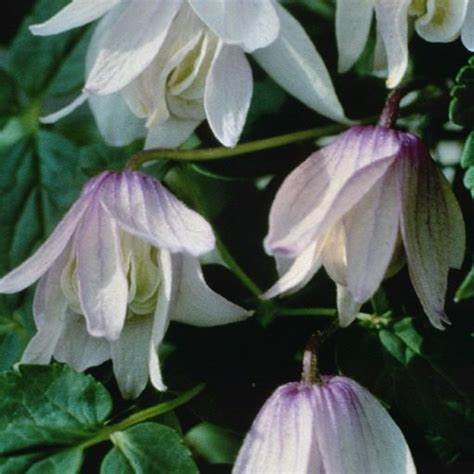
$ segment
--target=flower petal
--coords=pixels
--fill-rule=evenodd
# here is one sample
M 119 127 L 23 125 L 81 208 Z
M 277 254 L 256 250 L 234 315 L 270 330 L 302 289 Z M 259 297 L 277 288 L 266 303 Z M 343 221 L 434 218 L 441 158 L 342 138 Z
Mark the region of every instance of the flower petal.
M 398 135 L 394 131 L 380 127 L 353 127 L 338 138 L 335 142 L 312 155 L 288 176 L 277 193 L 270 212 L 270 231 L 265 240 L 265 247 L 268 253 L 295 256 L 338 221 L 350 208 L 354 206 L 384 173 L 394 159 L 399 147 Z
M 94 202 L 85 216 L 77 233 L 75 244 L 76 249 L 78 290 L 81 307 L 87 323 L 88 332 L 95 337 L 104 337 L 110 341 L 118 339 L 124 324 L 127 307 L 128 284 L 122 263 L 121 249 L 117 226 L 108 214 L 100 206 L 100 202 Z
M 206 25 L 214 31 L 225 43 L 238 45 L 248 52 L 267 46 L 277 39 L 280 23 L 273 4 L 271 0 L 215 0 L 211 2 L 207 0 L 188 0 L 196 13 Z
M 412 0 L 378 0 L 375 4 L 375 10 L 376 14 L 378 31 L 384 44 L 387 57 L 388 69 L 388 73 L 387 86 L 391 88 L 396 87 L 402 79 L 406 71 L 408 64 L 408 9 Z
M 469 0 L 429 0 L 427 3 L 427 10 L 425 14 L 416 20 L 415 27 L 418 34 L 427 41 L 434 42 L 449 42 L 457 38 L 462 28 L 465 18 Z
M 23 290 L 32 284 L 44 274 L 64 250 L 76 228 L 84 213 L 90 204 L 92 193 L 85 192 L 74 204 L 59 223 L 53 232 L 50 236 L 31 257 L 18 267 L 9 273 L 0 280 L 0 293 L 14 293 Z
M 151 62 L 158 52 L 165 38 L 171 24 L 181 5 L 181 1 L 153 0 L 128 0 L 123 6 L 112 27 L 105 31 L 97 45 L 98 50 L 96 62 L 89 73 L 85 88 L 88 92 L 101 95 L 113 94 L 123 88 L 139 75 Z
M 340 73 L 348 71 L 354 64 L 363 52 L 368 40 L 373 13 L 374 6 L 371 0 L 337 0 L 336 7 L 336 34 L 339 56 L 338 68 Z
M 74 111 L 78 108 L 84 103 L 86 102 L 89 97 L 87 93 L 83 93 L 80 95 L 69 104 L 57 111 L 46 116 L 40 117 L 40 122 L 44 124 L 51 124 L 56 122 L 68 115 Z
M 244 126 L 252 95 L 253 85 L 252 73 L 248 62 L 242 50 L 237 46 L 229 46 L 221 44 L 218 48 L 206 81 L 204 101 L 207 118 L 210 126 L 216 137 L 226 146 L 235 146 Z
M 202 326 L 207 327 L 226 324 L 244 320 L 248 318 L 252 313 L 226 299 L 212 290 L 205 281 L 199 261 L 193 257 L 178 254 L 172 256 L 173 262 L 173 271 L 176 287 L 176 292 L 173 299 L 174 302 L 171 311 L 171 319 L 177 321 L 197 326 Z
M 175 148 L 183 144 L 191 135 L 201 122 L 201 120 L 186 120 L 173 117 L 170 117 L 167 121 L 149 129 L 146 137 L 145 148 L 146 150 L 156 148 Z
M 346 327 L 350 325 L 355 319 L 359 311 L 362 304 L 355 301 L 353 297 L 347 287 L 338 283 L 336 284 L 337 290 L 337 303 L 338 315 L 339 323 L 341 327 Z
M 113 370 L 122 396 L 127 399 L 138 397 L 145 388 L 148 382 L 149 376 L 148 362 L 152 335 L 153 319 L 151 316 L 131 316 L 126 322 L 124 326 L 119 339 L 110 344 L 112 363 L 113 361 Z
M 255 51 L 253 55 L 261 67 L 284 89 L 308 106 L 323 115 L 337 121 L 347 123 L 347 119 L 334 89 L 330 76 L 322 59 L 308 36 L 298 21 L 278 4 L 274 4 L 280 18 L 281 32 L 277 39 L 268 47 Z
M 468 5 L 464 24 L 463 26 L 461 35 L 462 41 L 465 46 L 469 51 L 474 52 L 474 2 L 470 1 Z
M 101 195 L 101 201 L 105 208 L 124 230 L 145 240 L 155 247 L 167 249 L 172 252 L 185 252 L 196 256 L 206 253 L 214 248 L 215 240 L 212 229 L 205 219 L 182 203 L 161 184 L 157 180 L 137 172 L 124 172 L 115 174 L 103 184 Z
M 406 253 L 409 273 L 413 285 L 423 307 L 432 324 L 439 329 L 443 329 L 443 322 L 449 322 L 444 312 L 444 304 L 447 287 L 447 279 L 449 267 L 454 255 L 457 251 L 453 251 L 450 217 L 448 213 L 450 209 L 445 199 L 439 173 L 421 142 L 416 142 L 412 140 L 413 144 L 408 144 L 404 153 L 404 158 L 397 162 L 400 184 L 400 198 L 402 202 L 401 227 L 402 238 Z
M 346 235 L 347 283 L 348 289 L 357 302 L 364 303 L 374 294 L 383 280 L 393 255 L 399 230 L 399 218 L 401 205 L 398 193 L 398 184 L 395 170 L 392 166 L 385 174 L 359 202 L 343 219 Z
M 89 98 L 89 105 L 94 116 L 98 128 L 103 138 L 109 145 L 116 146 L 124 146 L 146 135 L 147 131 L 144 124 L 144 120 L 137 118 L 130 110 L 120 93 L 117 93 L 106 96 L 97 96 L 91 95 Z
M 295 473 L 326 472 L 334 472 L 321 470 L 317 462 L 319 453 L 314 441 L 313 429 L 317 424 L 314 415 L 311 396 L 312 387 L 307 385 L 291 383 L 278 388 L 266 402 L 260 411 L 247 435 L 241 448 L 232 472 L 234 474 Z
M 92 337 L 87 330 L 84 318 L 82 315 L 75 314 L 69 311 L 66 315 L 65 320 L 65 327 L 56 347 L 54 357 L 58 362 L 62 362 L 69 365 L 77 371 L 81 372 L 86 370 L 91 367 L 97 366 L 103 363 L 110 358 L 110 345 L 105 339 Z
M 82 26 L 99 18 L 106 13 L 122 0 L 74 0 L 55 15 L 44 23 L 31 25 L 30 29 L 33 34 L 43 36 L 52 35 L 64 32 L 74 28 Z

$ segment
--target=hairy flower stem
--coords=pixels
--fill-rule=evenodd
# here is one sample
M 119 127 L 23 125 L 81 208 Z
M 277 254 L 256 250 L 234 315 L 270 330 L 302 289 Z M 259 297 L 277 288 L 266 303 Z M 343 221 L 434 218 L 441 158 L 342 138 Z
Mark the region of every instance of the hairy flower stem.
M 393 128 L 397 120 L 399 113 L 400 106 L 400 102 L 404 94 L 401 89 L 394 89 L 388 96 L 383 110 L 380 117 L 378 124 L 380 126 L 388 128 Z
M 204 390 L 206 384 L 200 384 L 184 393 L 176 398 L 142 410 L 131 415 L 118 423 L 105 427 L 101 430 L 93 437 L 85 441 L 78 446 L 81 449 L 85 449 L 95 445 L 109 440 L 112 435 L 118 431 L 122 431 L 130 427 L 148 420 L 172 410 L 188 402 Z

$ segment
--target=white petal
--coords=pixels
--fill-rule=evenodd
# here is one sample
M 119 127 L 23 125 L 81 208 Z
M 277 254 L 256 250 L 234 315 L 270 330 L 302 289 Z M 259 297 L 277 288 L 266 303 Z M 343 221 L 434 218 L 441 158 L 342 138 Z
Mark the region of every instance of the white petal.
M 65 318 L 65 327 L 56 347 L 54 357 L 57 361 L 65 363 L 69 365 L 77 371 L 81 372 L 91 367 L 97 366 L 103 363 L 110 358 L 110 351 L 109 344 L 105 339 L 92 337 L 87 331 L 84 316 L 68 312 Z
M 378 31 L 384 44 L 387 57 L 388 69 L 388 73 L 387 86 L 391 88 L 396 87 L 402 79 L 406 71 L 408 64 L 408 10 L 411 0 L 378 0 L 375 4 Z
M 374 7 L 373 0 L 337 0 L 336 7 L 336 35 L 339 57 L 338 68 L 341 73 L 349 70 L 355 63 L 362 53 L 368 40 Z
M 95 201 L 85 216 L 78 230 L 75 242 L 77 263 L 78 292 L 82 310 L 86 319 L 88 332 L 95 337 L 104 337 L 109 340 L 116 340 L 120 335 L 125 319 L 127 307 L 128 285 L 122 262 L 121 248 L 117 227 L 108 214 L 100 207 L 100 203 Z
M 1 279 L 0 280 L 0 293 L 14 293 L 22 290 L 31 285 L 43 275 L 64 250 L 84 213 L 90 204 L 91 198 L 91 194 L 86 192 L 79 198 L 59 223 L 53 232 L 50 236 L 29 259 Z
M 196 256 L 206 253 L 214 248 L 215 240 L 211 227 L 199 214 L 188 208 L 155 179 L 137 172 L 124 172 L 115 174 L 102 186 L 101 200 L 103 205 L 124 230 L 145 240 L 155 247 L 167 249 L 172 252 L 187 252 Z
M 215 136 L 226 146 L 232 147 L 236 145 L 244 126 L 252 95 L 253 85 L 252 72 L 243 52 L 238 46 L 221 45 L 218 49 L 206 81 L 204 103 L 208 122 Z
M 40 122 L 44 124 L 50 124 L 54 123 L 68 115 L 74 111 L 87 101 L 88 97 L 89 97 L 87 93 L 83 93 L 80 95 L 69 104 L 63 108 L 53 113 L 46 116 L 40 117 Z
M 474 2 L 471 0 L 469 3 L 466 14 L 465 21 L 463 26 L 461 35 L 462 41 L 465 46 L 469 51 L 474 52 Z
M 381 37 L 380 32 L 377 31 L 375 45 L 373 63 L 373 73 L 378 77 L 386 77 L 388 73 L 387 54 L 386 56 L 385 46 Z
M 152 316 L 140 316 L 131 316 L 126 322 L 124 326 L 119 339 L 110 344 L 111 356 L 113 363 L 113 371 L 121 393 L 124 398 L 137 398 L 146 386 L 149 378 L 149 373 L 148 362 L 151 343 L 153 322 Z
M 347 285 L 347 269 L 346 246 L 346 233 L 342 220 L 331 228 L 325 240 L 325 244 L 322 255 L 322 261 L 325 269 L 331 279 L 338 284 L 345 286 Z
M 120 2 L 122 0 L 73 0 L 73 1 L 44 23 L 29 26 L 31 31 L 35 35 L 45 36 L 57 34 L 74 28 L 82 26 L 99 18 Z
M 268 253 L 295 256 L 338 221 L 350 208 L 354 206 L 383 174 L 392 162 L 399 147 L 398 137 L 396 133 L 382 127 L 354 127 L 337 138 L 335 142 L 312 155 L 288 176 L 277 193 L 270 212 L 270 231 L 265 240 L 265 247 Z
M 202 21 L 227 43 L 240 45 L 248 52 L 267 46 L 273 42 L 278 36 L 280 23 L 273 4 L 271 0 L 215 0 L 211 2 L 207 0 L 189 0 L 190 4 Z
M 449 322 L 444 312 L 444 304 L 449 266 L 454 255 L 452 243 L 451 222 L 448 212 L 449 208 L 445 200 L 439 173 L 425 150 L 425 157 L 415 148 L 406 152 L 404 159 L 398 160 L 398 168 L 402 206 L 401 230 L 403 242 L 405 248 L 410 278 L 424 309 L 432 324 L 439 329 L 443 329 L 443 322 Z
M 179 0 L 170 1 L 162 0 L 130 0 L 124 4 L 121 12 L 111 28 L 103 35 L 97 47 L 99 51 L 95 63 L 90 72 L 86 84 L 85 89 L 89 92 L 101 95 L 111 94 L 123 88 L 139 75 L 151 62 L 158 52 L 165 38 L 174 17 L 178 11 L 181 4 Z
M 337 291 L 337 304 L 339 323 L 341 327 L 346 327 L 350 325 L 355 319 L 359 311 L 362 304 L 355 301 L 347 287 L 336 283 Z
M 303 252 L 294 259 L 288 269 L 274 285 L 261 296 L 265 299 L 270 299 L 276 296 L 282 296 L 294 293 L 305 286 L 312 278 L 319 269 L 321 265 L 321 255 L 324 245 L 324 238 L 314 243 L 309 245 Z
M 124 146 L 146 135 L 147 131 L 144 124 L 144 120 L 138 118 L 131 112 L 120 93 L 117 93 L 106 96 L 97 96 L 91 95 L 89 99 L 89 104 L 95 119 L 98 128 L 105 141 L 110 145 L 115 146 Z
M 415 22 L 415 27 L 418 34 L 424 39 L 431 42 L 450 42 L 457 38 L 462 28 L 465 18 L 469 0 L 427 0 L 427 12 Z
M 344 112 L 335 92 L 330 76 L 322 59 L 308 36 L 298 21 L 279 5 L 275 5 L 280 18 L 281 32 L 277 39 L 268 47 L 255 51 L 253 55 L 262 68 L 284 89 L 308 106 L 323 115 L 337 121 L 347 122 Z
M 173 255 L 173 272 L 177 287 L 174 295 L 171 319 L 177 321 L 197 326 L 203 326 L 207 327 L 212 326 L 221 325 L 243 320 L 249 317 L 252 313 L 226 299 L 212 290 L 205 281 L 199 261 L 194 257 L 179 255 Z
M 343 219 L 346 233 L 347 287 L 356 301 L 363 303 L 373 295 L 380 285 L 385 275 L 393 255 L 399 230 L 399 217 L 401 204 L 399 199 L 397 177 L 394 169 L 390 168 L 387 172 Z
M 202 120 L 186 120 L 173 117 L 170 117 L 167 121 L 149 129 L 146 137 L 145 148 L 146 150 L 156 148 L 176 148 L 184 143 L 189 138 L 201 121 Z

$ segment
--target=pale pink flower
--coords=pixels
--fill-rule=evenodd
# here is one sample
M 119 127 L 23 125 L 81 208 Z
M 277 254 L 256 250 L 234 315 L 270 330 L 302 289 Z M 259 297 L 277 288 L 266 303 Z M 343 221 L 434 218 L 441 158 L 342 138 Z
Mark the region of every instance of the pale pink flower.
M 443 329 L 442 322 L 449 322 L 443 309 L 449 268 L 459 268 L 462 264 L 465 248 L 465 231 L 463 218 L 457 201 L 447 181 L 434 164 L 424 143 L 415 135 L 379 126 L 357 126 L 340 135 L 332 144 L 314 153 L 288 176 L 277 193 L 270 212 L 270 229 L 264 243 L 268 253 L 275 256 L 281 279 L 266 293 L 268 297 L 294 292 L 304 286 L 322 265 L 337 285 L 339 314 L 341 325 L 348 325 L 353 321 L 361 305 L 373 296 L 385 277 L 400 268 L 405 255 L 412 283 L 426 314 L 435 327 Z
M 205 282 L 197 257 L 212 250 L 216 242 L 211 227 L 201 216 L 184 205 L 156 180 L 138 172 L 105 172 L 90 181 L 79 198 L 41 247 L 26 261 L 0 280 L 0 293 L 11 293 L 21 291 L 39 279 L 34 300 L 34 317 L 38 332 L 31 340 L 21 362 L 47 364 L 52 357 L 81 371 L 112 358 L 114 372 L 123 395 L 127 397 L 137 397 L 149 381 L 159 390 L 165 390 L 161 375 L 157 351 L 163 339 L 170 320 L 201 326 L 214 326 L 244 319 L 251 314 L 212 291 Z
M 321 384 L 309 384 L 305 382 L 289 383 L 278 388 L 264 404 L 245 439 L 233 470 L 233 474 L 310 474 L 314 473 L 337 474 L 412 474 L 416 471 L 410 451 L 403 434 L 380 403 L 365 389 L 349 378 L 338 376 L 323 376 Z

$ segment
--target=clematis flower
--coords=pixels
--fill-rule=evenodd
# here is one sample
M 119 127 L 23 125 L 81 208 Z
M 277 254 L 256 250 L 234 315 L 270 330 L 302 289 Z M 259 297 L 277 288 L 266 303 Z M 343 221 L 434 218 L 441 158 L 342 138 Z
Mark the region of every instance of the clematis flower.
M 322 265 L 337 285 L 340 323 L 345 326 L 352 322 L 362 304 L 371 298 L 385 277 L 398 270 L 406 259 L 412 283 L 425 312 L 434 326 L 441 329 L 448 320 L 443 309 L 449 268 L 459 268 L 462 264 L 465 247 L 465 232 L 463 218 L 457 201 L 447 181 L 431 159 L 424 143 L 414 135 L 381 126 L 357 126 L 340 135 L 333 143 L 313 154 L 288 176 L 277 193 L 270 212 L 270 229 L 265 241 L 265 250 L 276 258 L 280 279 L 266 294 L 267 298 L 296 291 L 304 286 Z
M 293 382 L 279 387 L 264 404 L 245 439 L 233 470 L 233 474 L 277 474 L 281 473 L 304 474 L 315 473 L 338 474 L 411 474 L 416 472 L 411 454 L 403 434 L 380 403 L 365 389 L 349 378 L 338 376 L 322 376 L 322 384 L 309 384 L 305 382 Z
M 467 49 L 474 52 L 474 2 L 470 0 L 337 0 L 336 17 L 336 35 L 339 52 L 339 71 L 344 72 L 350 69 L 362 53 L 367 42 L 374 11 L 377 23 L 377 43 L 375 51 L 375 69 L 388 69 L 387 87 L 396 87 L 404 77 L 408 64 L 408 46 L 409 28 L 413 22 L 417 34 L 427 41 L 444 43 L 453 41 L 461 35 L 462 40 Z
M 137 397 L 149 381 L 159 390 L 165 390 L 161 375 L 157 351 L 162 341 L 170 320 L 201 326 L 214 326 L 244 319 L 251 314 L 212 291 L 205 282 L 197 257 L 214 249 L 214 236 L 211 228 L 205 220 L 178 200 L 157 181 L 138 172 L 105 172 L 88 182 L 79 198 L 43 245 L 27 260 L 0 280 L 0 293 L 11 293 L 21 291 L 39 279 L 35 294 L 33 312 L 38 331 L 27 347 L 21 362 L 47 364 L 52 357 L 81 371 L 112 358 L 114 372 L 123 396 Z
M 252 72 L 245 53 L 251 53 L 260 66 L 281 86 L 309 107 L 334 120 L 347 121 L 323 61 L 300 24 L 282 7 L 272 0 L 246 1 L 238 0 L 74 0 L 46 23 L 31 26 L 31 31 L 38 35 L 56 34 L 85 24 L 102 17 L 89 46 L 87 61 L 87 80 L 82 95 L 64 109 L 45 118 L 46 123 L 57 120 L 88 100 L 102 134 L 110 144 L 120 146 L 146 134 L 146 147 L 175 147 L 183 143 L 200 123 L 206 118 L 217 139 L 227 146 L 234 146 L 238 140 L 245 122 L 253 90 Z

